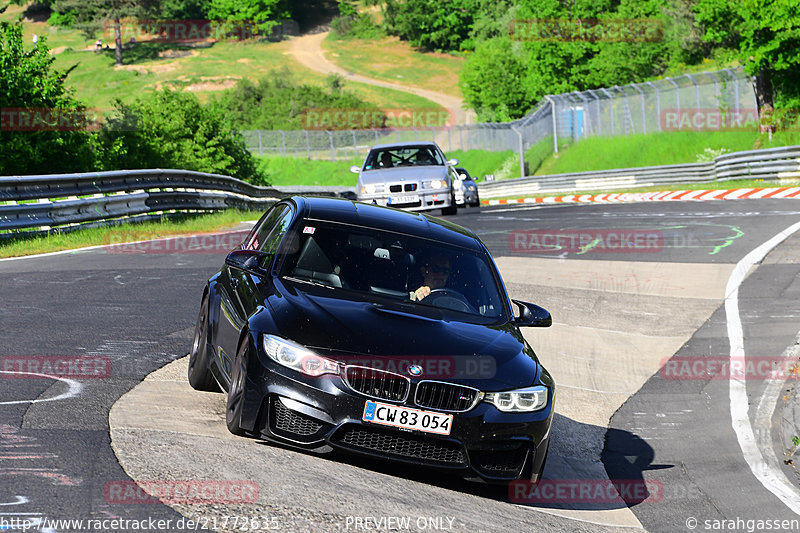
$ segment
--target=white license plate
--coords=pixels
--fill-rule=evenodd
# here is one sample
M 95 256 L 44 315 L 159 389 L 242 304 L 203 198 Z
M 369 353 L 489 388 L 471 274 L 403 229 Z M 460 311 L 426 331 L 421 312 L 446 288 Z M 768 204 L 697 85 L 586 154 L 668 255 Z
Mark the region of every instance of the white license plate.
M 378 424 L 425 432 L 443 435 L 449 435 L 452 427 L 453 415 L 426 411 L 371 401 L 366 401 L 362 420 Z
M 408 195 L 404 196 L 393 196 L 389 198 L 389 205 L 400 204 L 406 204 L 415 203 L 419 201 L 419 197 L 415 195 Z

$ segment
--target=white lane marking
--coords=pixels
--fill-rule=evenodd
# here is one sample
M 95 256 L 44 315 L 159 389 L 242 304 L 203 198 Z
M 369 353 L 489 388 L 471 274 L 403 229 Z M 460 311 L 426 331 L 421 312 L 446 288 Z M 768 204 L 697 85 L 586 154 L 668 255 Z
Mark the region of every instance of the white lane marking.
M 767 380 L 765 389 L 759 401 L 754 418 L 754 424 L 757 443 L 766 459 L 773 464 L 780 465 L 772 444 L 771 431 L 773 414 L 776 407 L 776 399 L 780 397 L 780 392 L 789 377 L 779 370 L 779 375 L 774 379 Z M 800 357 L 800 332 L 798 332 L 792 345 L 785 349 L 778 362 L 778 369 L 787 369 Z
M 0 262 L 4 262 L 46 257 L 62 255 L 107 248 L 111 246 L 118 246 L 128 244 L 137 244 L 168 239 L 172 237 L 189 237 L 193 234 L 177 235 L 153 238 L 149 240 L 130 242 L 120 242 L 118 243 L 97 245 L 79 248 L 63 250 L 53 252 L 5 258 L 0 258 Z M 244 230 L 230 230 L 232 231 L 219 232 L 219 234 L 237 233 Z M 255 225 L 258 221 L 242 221 L 241 224 Z
M 583 523 L 601 526 L 622 528 L 637 529 L 644 530 L 644 527 L 640 525 L 614 524 L 604 522 L 594 521 L 558 513 L 559 512 L 545 510 L 541 508 L 530 507 L 525 505 L 517 504 L 518 507 L 529 509 L 532 511 L 539 512 L 553 516 Z
M 22 505 L 30 502 L 29 501 L 25 496 L 16 495 L 15 498 L 16 500 L 13 502 L 8 502 L 0 503 L 0 506 L 3 506 Z
M 28 372 L 23 372 L 0 370 L 0 374 L 28 375 L 38 377 L 47 378 L 60 381 L 68 385 L 68 390 L 61 394 L 54 397 L 48 398 L 28 400 L 20 400 L 0 402 L 0 405 L 5 405 L 49 402 L 62 400 L 77 396 L 83 389 L 83 385 L 75 380 L 51 375 Z
M 614 391 L 606 391 L 589 388 L 569 385 L 567 385 L 559 381 L 557 384 L 558 387 L 562 387 L 591 392 L 603 394 L 621 395 L 625 395 L 630 396 L 634 391 L 626 391 L 622 392 Z
M 745 460 L 753 473 L 763 486 L 777 497 L 793 512 L 800 515 L 800 491 L 787 480 L 777 463 L 765 459 L 757 445 L 752 425 L 749 418 L 746 384 L 746 376 L 738 378 L 732 374 L 729 380 L 729 393 L 732 424 Z M 738 293 L 741 284 L 752 267 L 761 261 L 774 248 L 800 229 L 800 223 L 796 223 L 773 237 L 749 253 L 737 263 L 727 283 L 725 304 L 727 331 L 730 343 L 730 354 L 731 366 L 736 361 L 745 360 L 743 329 L 739 312 Z

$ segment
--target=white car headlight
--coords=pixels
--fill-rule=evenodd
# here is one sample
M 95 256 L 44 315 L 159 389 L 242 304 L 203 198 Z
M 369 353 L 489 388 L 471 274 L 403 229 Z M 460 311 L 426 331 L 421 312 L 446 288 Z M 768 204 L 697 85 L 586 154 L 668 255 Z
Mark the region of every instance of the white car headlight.
M 439 189 L 444 188 L 447 186 L 446 182 L 442 180 L 432 180 L 424 183 L 425 188 L 435 189 Z
M 542 409 L 547 405 L 548 399 L 548 391 L 547 387 L 541 385 L 512 391 L 502 392 L 485 393 L 483 400 L 492 404 L 499 410 L 503 412 L 534 412 Z
M 314 377 L 326 374 L 339 374 L 339 364 L 335 361 L 317 355 L 304 347 L 282 338 L 270 335 L 263 335 L 263 346 L 266 353 L 269 358 L 279 364 L 297 371 L 303 374 Z

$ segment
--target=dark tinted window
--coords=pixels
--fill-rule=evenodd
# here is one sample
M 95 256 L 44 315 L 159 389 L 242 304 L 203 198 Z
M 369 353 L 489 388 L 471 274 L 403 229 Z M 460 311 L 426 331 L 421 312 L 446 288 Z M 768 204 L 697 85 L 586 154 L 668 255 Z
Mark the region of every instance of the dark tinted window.
M 437 308 L 459 314 L 464 321 L 495 322 L 504 317 L 503 293 L 496 280 L 493 268 L 486 254 L 404 235 L 324 222 L 307 221 L 298 225 L 296 238 L 281 270 L 282 277 L 301 284 L 320 285 L 336 290 L 351 291 L 382 300 L 393 300 L 400 303 Z M 412 302 L 411 293 L 427 283 L 435 290 L 422 300 Z

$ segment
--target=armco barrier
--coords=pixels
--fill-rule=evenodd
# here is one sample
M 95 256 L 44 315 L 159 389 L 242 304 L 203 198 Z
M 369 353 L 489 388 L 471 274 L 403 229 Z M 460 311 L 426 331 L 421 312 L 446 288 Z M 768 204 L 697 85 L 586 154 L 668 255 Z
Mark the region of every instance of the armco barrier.
M 720 156 L 709 162 L 574 173 L 520 178 L 481 183 L 479 187 L 481 199 L 504 198 L 545 193 L 614 190 L 682 183 L 697 183 L 743 179 L 761 180 L 774 182 L 784 179 L 800 179 L 800 146 L 776 148 L 732 153 Z
M 44 231 L 54 228 L 68 228 L 72 226 L 103 223 L 131 218 L 141 219 L 166 212 L 183 211 L 212 211 L 235 207 L 243 209 L 262 210 L 282 198 L 297 194 L 355 197 L 354 188 L 342 187 L 259 187 L 231 177 L 190 171 L 155 169 L 56 175 L 0 177 L 0 237 L 16 236 L 19 231 Z

